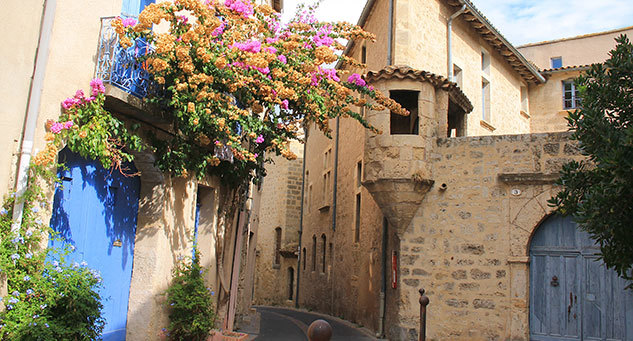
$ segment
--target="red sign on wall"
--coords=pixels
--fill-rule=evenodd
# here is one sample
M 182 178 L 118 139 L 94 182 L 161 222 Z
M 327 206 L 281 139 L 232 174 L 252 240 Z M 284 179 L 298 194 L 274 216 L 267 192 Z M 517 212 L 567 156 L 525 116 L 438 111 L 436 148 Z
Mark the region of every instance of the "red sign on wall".
M 398 252 L 394 251 L 392 253 L 392 278 L 391 285 L 393 289 L 396 289 L 397 287 L 397 280 L 398 282 L 397 275 L 397 267 L 398 269 L 397 261 L 398 263 L 397 253 Z

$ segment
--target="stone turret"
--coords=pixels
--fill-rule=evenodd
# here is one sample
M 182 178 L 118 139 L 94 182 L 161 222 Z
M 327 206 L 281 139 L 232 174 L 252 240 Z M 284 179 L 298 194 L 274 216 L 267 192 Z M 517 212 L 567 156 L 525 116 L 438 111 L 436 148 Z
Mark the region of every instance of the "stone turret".
M 437 138 L 460 134 L 465 131 L 465 114 L 472 111 L 472 104 L 455 84 L 440 76 L 403 66 L 389 66 L 377 72 L 369 72 L 366 78 L 369 84 L 398 102 L 411 113 L 408 117 L 392 114 L 389 110 L 379 111 L 367 111 L 366 120 L 383 133 L 378 135 L 367 130 L 365 142 L 365 161 L 363 185 L 367 188 L 389 222 L 400 234 L 406 230 L 428 191 L 434 185 L 430 156 Z

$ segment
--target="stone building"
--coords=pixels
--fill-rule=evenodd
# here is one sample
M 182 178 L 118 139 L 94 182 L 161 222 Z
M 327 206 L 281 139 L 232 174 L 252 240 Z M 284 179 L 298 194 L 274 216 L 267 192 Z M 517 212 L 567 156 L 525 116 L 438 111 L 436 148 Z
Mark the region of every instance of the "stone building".
M 439 340 L 520 340 L 604 338 L 625 339 L 633 338 L 633 295 L 623 290 L 624 283 L 594 259 L 595 247 L 571 220 L 555 216 L 547 201 L 558 189 L 553 185 L 562 164 L 582 157 L 566 131 L 564 113 L 580 104 L 570 83 L 589 63 L 604 60 L 608 50 L 616 44 L 612 38 L 621 33 L 633 34 L 632 28 L 514 48 L 468 0 L 368 0 L 358 24 L 378 37 L 375 43 L 351 42 L 345 52 L 368 65 L 365 81 L 405 106 L 412 114 L 405 118 L 387 112 L 366 111 L 361 114 L 383 134 L 374 134 L 350 118 L 332 122 L 332 140 L 310 127 L 306 147 L 300 261 L 297 299 L 300 306 L 349 319 L 393 340 L 417 340 L 419 324 L 419 288 L 425 288 L 431 301 L 428 309 L 427 336 Z
M 297 252 L 299 240 L 300 212 L 303 156 L 303 145 L 293 141 L 291 148 L 294 153 L 299 156 L 296 160 L 289 161 L 281 156 L 273 157 L 273 162 L 266 167 L 267 175 L 264 179 L 261 188 L 259 211 L 253 213 L 257 223 L 256 248 L 256 258 L 255 287 L 252 299 L 253 304 L 262 305 L 294 306 L 296 292 Z
M 95 163 L 63 150 L 58 160 L 67 162 L 70 170 L 60 173 L 65 182 L 64 191 L 50 188 L 52 211 L 64 212 L 71 223 L 60 227 L 54 213 L 42 211 L 42 220 L 49 221 L 53 228 L 65 228 L 72 233 L 80 230 L 88 236 L 85 245 L 76 240 L 76 257 L 85 257 L 89 265 L 101 271 L 105 287 L 102 296 L 112 298 L 104 302 L 106 323 L 104 338 L 110 340 L 155 340 L 160 338 L 161 329 L 168 325 L 164 293 L 170 283 L 172 266 L 183 256 L 191 256 L 194 240 L 202 253 L 201 263 L 207 271 L 207 283 L 215 293 L 219 326 L 231 329 L 236 309 L 240 310 L 237 294 L 241 260 L 249 259 L 247 234 L 250 229 L 248 214 L 259 193 L 253 190 L 250 200 L 233 217 L 217 214 L 231 201 L 230 190 L 214 176 L 199 180 L 194 177 L 175 178 L 158 170 L 153 163 L 154 157 L 151 152 L 137 153 L 130 167 L 139 170 L 141 175 L 121 180 Z M 0 112 L 1 143 L 6 153 L 0 159 L 0 192 L 3 196 L 22 189 L 30 157 L 45 146 L 45 121 L 57 118 L 61 111 L 60 102 L 80 89 L 86 89 L 92 78 L 103 78 L 106 83 L 106 108 L 127 124 L 138 124 L 145 129 L 159 129 L 162 123 L 155 109 L 144 104 L 143 73 L 117 83 L 112 75 L 116 66 L 134 58 L 125 53 L 135 53 L 121 48 L 109 23 L 116 15 L 135 16 L 153 0 L 88 0 L 84 1 L 52 0 L 20 1 L 10 0 L 3 2 L 0 24 L 1 30 L 0 97 L 2 101 Z M 88 179 L 98 175 L 121 182 L 121 187 Z M 122 199 L 120 207 L 103 200 L 103 196 Z M 267 0 L 279 12 L 284 0 Z M 72 191 L 73 196 L 53 200 Z M 242 272 L 254 268 L 242 267 Z

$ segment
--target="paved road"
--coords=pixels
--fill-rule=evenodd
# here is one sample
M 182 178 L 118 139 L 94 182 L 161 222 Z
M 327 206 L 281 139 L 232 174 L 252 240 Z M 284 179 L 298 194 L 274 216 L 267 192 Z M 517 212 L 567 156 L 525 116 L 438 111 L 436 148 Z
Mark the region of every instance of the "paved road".
M 265 341 L 271 341 L 275 340 L 284 341 L 300 341 L 307 340 L 307 329 L 312 322 L 318 319 L 326 320 L 331 325 L 333 330 L 332 341 L 341 340 L 377 340 L 365 330 L 355 327 L 350 323 L 330 316 L 286 308 L 257 306 L 256 309 L 257 313 L 254 317 L 250 326 L 244 326 L 241 331 L 251 334 L 250 340 Z

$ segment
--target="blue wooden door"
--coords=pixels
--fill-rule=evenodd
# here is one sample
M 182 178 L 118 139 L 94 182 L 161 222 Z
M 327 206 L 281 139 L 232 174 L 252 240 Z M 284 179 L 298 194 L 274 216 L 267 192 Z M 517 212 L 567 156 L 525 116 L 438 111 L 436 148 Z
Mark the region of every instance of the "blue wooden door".
M 633 292 L 624 289 L 626 282 L 618 277 L 614 271 L 606 269 L 603 263 L 598 261 L 596 255 L 598 249 L 586 232 L 580 231 L 571 219 L 556 215 L 549 218 L 541 225 L 533 237 L 530 250 L 530 340 L 633 340 Z
M 104 309 L 102 313 L 106 320 L 103 336 L 103 340 L 125 340 L 125 333 L 129 292 L 132 270 L 136 223 L 138 209 L 140 182 L 139 177 L 124 176 L 117 171 L 106 170 L 95 161 L 89 161 L 66 149 L 59 154 L 59 160 L 65 164 L 65 168 L 57 172 L 63 184 L 56 190 L 50 226 L 65 239 L 61 244 L 72 244 L 76 250 L 70 255 L 70 260 L 80 263 L 85 260 L 90 268 L 100 271 L 104 287 L 101 293 Z M 125 164 L 131 174 L 137 172 L 132 164 Z M 52 240 L 51 244 L 60 243 Z

